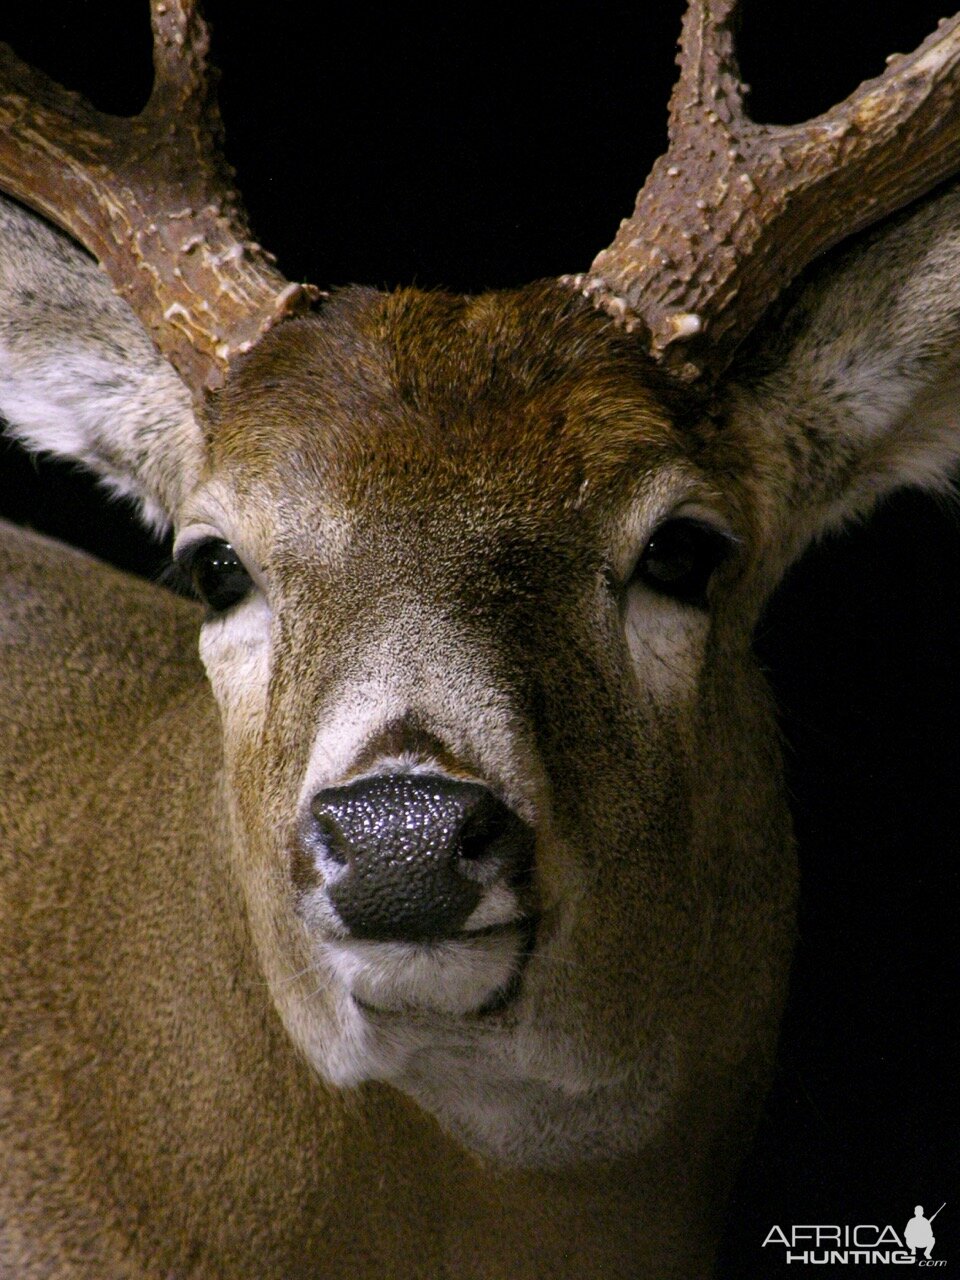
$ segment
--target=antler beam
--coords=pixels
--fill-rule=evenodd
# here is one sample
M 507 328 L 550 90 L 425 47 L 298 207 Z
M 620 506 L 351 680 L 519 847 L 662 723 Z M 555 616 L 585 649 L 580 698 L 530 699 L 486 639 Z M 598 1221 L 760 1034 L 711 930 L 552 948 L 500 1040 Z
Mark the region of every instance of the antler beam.
M 892 58 L 885 74 L 862 84 L 849 98 L 823 115 L 791 128 L 758 125 L 746 116 L 731 30 L 737 0 L 690 0 L 681 33 L 680 76 L 671 100 L 668 151 L 654 166 L 637 199 L 634 214 L 622 223 L 614 242 L 597 256 L 588 273 L 564 279 L 648 342 L 653 357 L 684 382 L 720 372 L 777 294 L 818 254 L 921 195 L 960 166 L 960 15 L 945 21 L 913 54 Z
M 309 305 L 317 293 L 312 287 L 287 282 L 250 235 L 230 171 L 219 149 L 222 129 L 207 59 L 209 33 L 192 0 L 152 0 L 155 81 L 149 103 L 138 117 L 123 120 L 97 111 L 82 98 L 27 67 L 5 46 L 0 46 L 0 187 L 55 222 L 93 253 L 194 393 L 218 388 L 232 356 L 249 348 L 276 321 Z

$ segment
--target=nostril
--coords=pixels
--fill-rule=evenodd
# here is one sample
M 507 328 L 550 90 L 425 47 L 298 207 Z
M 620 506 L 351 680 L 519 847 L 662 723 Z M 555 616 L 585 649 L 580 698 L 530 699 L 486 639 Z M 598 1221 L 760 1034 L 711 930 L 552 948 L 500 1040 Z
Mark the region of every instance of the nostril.
M 513 811 L 488 792 L 468 814 L 458 834 L 456 855 L 460 874 L 486 888 L 498 882 L 518 888 L 528 880 L 533 864 L 534 836 L 532 829 Z
M 323 808 L 321 804 L 316 801 L 312 807 L 315 835 L 321 843 L 327 856 L 336 863 L 343 866 L 347 865 L 351 855 L 351 847 L 341 828 L 331 814 Z
M 489 804 L 482 802 L 468 815 L 459 834 L 458 857 L 472 862 L 488 856 L 492 848 L 507 832 L 509 812 L 492 796 Z

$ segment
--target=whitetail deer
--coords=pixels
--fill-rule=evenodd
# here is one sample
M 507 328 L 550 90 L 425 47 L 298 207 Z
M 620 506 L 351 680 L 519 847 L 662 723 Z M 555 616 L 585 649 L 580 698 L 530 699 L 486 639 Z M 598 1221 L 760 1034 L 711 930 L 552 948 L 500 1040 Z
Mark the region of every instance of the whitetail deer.
M 0 412 L 31 446 L 80 460 L 176 532 L 175 556 L 207 612 L 25 533 L 4 533 L 0 638 L 4 646 L 0 1076 L 0 1274 L 12 1276 L 691 1277 L 707 1275 L 727 1188 L 768 1072 L 792 936 L 794 863 L 771 708 L 748 647 L 754 619 L 782 572 L 810 539 L 905 482 L 939 485 L 954 459 L 960 193 L 948 188 L 828 260 L 789 294 L 774 324 L 761 317 L 815 254 L 920 196 L 956 164 L 960 23 L 956 19 L 824 118 L 792 129 L 764 129 L 745 119 L 728 35 L 731 4 L 701 0 L 688 10 L 670 144 L 614 244 L 585 276 L 477 298 L 346 289 L 315 307 L 311 290 L 285 282 L 250 240 L 218 154 L 202 22 L 185 0 L 154 0 L 156 91 L 138 120 L 111 121 L 5 55 L 0 185 L 77 237 L 111 276 L 18 205 L 5 205 L 0 224 Z

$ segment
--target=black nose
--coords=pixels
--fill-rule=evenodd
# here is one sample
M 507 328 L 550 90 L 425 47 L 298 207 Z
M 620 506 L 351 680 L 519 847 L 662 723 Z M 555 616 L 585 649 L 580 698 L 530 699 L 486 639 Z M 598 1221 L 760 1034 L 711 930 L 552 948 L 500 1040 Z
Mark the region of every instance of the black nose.
M 327 893 L 341 919 L 355 937 L 418 941 L 449 937 L 460 930 L 487 890 L 497 884 L 516 885 L 531 869 L 533 831 L 485 786 L 432 775 L 393 774 L 366 778 L 352 784 L 322 791 L 312 801 L 307 843 L 343 870 L 328 869 Z

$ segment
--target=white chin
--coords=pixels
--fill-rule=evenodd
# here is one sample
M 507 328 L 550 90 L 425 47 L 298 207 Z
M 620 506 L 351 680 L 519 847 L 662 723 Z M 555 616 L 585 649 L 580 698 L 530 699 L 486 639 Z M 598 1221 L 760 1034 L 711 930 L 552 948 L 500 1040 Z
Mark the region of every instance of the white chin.
M 520 969 L 522 949 L 521 931 L 512 929 L 465 938 L 420 943 L 340 939 L 327 941 L 323 946 L 330 967 L 349 993 L 363 1005 L 379 1012 L 427 1012 L 460 1015 L 476 1012 L 491 1004 L 508 988 Z

